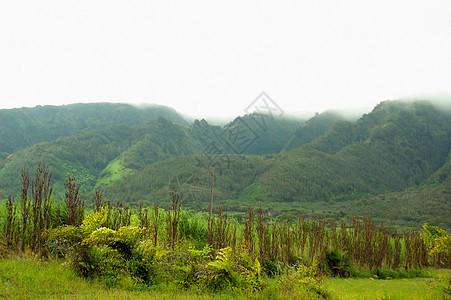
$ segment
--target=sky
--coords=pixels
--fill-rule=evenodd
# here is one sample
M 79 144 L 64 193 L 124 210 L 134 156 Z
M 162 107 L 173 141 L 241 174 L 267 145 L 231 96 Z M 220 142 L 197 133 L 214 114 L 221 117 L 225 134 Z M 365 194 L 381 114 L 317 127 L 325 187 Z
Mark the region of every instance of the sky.
M 403 98 L 411 95 L 435 93 L 451 93 L 451 0 L 390 0 L 368 1 L 364 0 L 242 1 L 171 1 L 57 0 L 25 1 L 0 1 L 0 108 L 96 102 L 151 103 L 166 105 L 193 116 L 241 116 L 263 91 L 284 113 L 310 111 L 321 112 L 327 109 L 371 108 L 383 100 Z

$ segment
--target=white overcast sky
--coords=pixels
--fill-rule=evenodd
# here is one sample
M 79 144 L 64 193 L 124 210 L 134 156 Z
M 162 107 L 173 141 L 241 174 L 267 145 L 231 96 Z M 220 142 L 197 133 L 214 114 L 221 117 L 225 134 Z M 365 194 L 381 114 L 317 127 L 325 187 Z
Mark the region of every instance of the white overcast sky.
M 218 116 L 243 114 L 245 108 L 264 90 L 285 112 L 322 111 L 328 108 L 370 107 L 383 100 L 399 98 L 418 93 L 451 93 L 451 0 L 388 0 L 368 1 L 364 0 L 252 1 L 111 1 L 82 0 L 72 1 L 14 1 L 0 1 L 0 108 L 92 102 L 156 103 L 171 106 L 182 112 L 197 116 Z

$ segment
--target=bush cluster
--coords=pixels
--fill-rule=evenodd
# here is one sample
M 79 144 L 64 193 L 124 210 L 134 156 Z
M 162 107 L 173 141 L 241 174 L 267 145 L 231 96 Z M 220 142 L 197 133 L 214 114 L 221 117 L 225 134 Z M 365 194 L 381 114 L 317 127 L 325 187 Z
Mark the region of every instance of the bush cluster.
M 173 249 L 160 244 L 155 246 L 152 236 L 148 234 L 147 228 L 133 227 L 121 227 L 117 230 L 101 227 L 109 210 L 105 207 L 101 212 L 95 212 L 87 216 L 79 227 L 68 225 L 59 227 L 50 231 L 48 239 L 51 251 L 66 257 L 71 267 L 79 274 L 84 277 L 103 277 L 111 284 L 129 283 L 138 284 L 153 284 L 172 281 L 185 287 L 195 284 L 214 292 L 226 289 L 237 289 L 243 291 L 252 291 L 261 289 L 260 264 L 257 258 L 247 255 L 246 251 L 236 251 L 229 247 L 221 249 L 214 256 L 212 246 L 206 245 L 202 250 L 197 250 L 187 241 L 181 242 Z

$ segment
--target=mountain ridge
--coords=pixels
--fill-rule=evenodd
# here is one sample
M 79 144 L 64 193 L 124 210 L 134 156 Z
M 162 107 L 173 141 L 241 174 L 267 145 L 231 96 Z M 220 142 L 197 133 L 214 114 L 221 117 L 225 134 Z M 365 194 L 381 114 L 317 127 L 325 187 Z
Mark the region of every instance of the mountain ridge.
M 115 124 L 123 123 L 131 126 L 142 124 L 162 116 L 170 120 L 184 125 L 188 124 L 185 119 L 172 108 L 160 105 L 152 105 L 137 107 L 129 104 L 103 103 L 90 103 L 88 104 L 79 103 L 70 105 L 56 106 L 37 106 L 33 108 L 26 108 L 4 109 L 0 109 L 0 152 L 12 153 L 17 150 L 27 147 L 40 142 L 50 141 L 62 136 L 68 136 L 85 130 L 98 129 Z

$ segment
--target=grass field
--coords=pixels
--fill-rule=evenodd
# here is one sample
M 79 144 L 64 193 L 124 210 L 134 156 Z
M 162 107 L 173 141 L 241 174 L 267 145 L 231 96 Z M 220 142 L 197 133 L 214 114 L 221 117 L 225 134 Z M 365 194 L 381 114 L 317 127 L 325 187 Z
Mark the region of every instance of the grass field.
M 76 275 L 63 263 L 59 261 L 42 262 L 32 259 L 15 258 L 15 259 L 0 260 L 0 298 L 13 299 L 239 299 L 245 297 L 231 293 L 215 294 L 207 294 L 193 290 L 184 290 L 176 286 L 162 284 L 150 287 L 140 286 L 124 283 L 124 288 L 108 288 L 106 283 L 99 280 L 86 280 Z M 440 299 L 440 292 L 426 287 L 427 278 L 382 280 L 353 278 L 345 279 L 328 278 L 324 282 L 324 286 L 328 289 L 335 299 Z M 272 295 L 264 294 L 254 296 L 258 298 L 273 299 Z M 450 271 L 433 271 L 432 278 L 441 273 Z
M 426 283 L 428 279 L 424 278 L 394 279 L 390 280 L 356 279 L 352 278 L 348 279 L 340 279 L 330 278 L 324 281 L 324 286 L 333 293 L 337 299 L 416 299 L 420 300 L 433 299 L 441 299 L 440 292 L 427 287 Z
M 106 283 L 99 280 L 88 281 L 78 276 L 68 269 L 63 263 L 55 261 L 45 262 L 41 262 L 30 259 L 11 259 L 0 261 L 0 298 L 13 299 L 212 299 L 223 298 L 218 295 L 198 295 L 194 292 L 190 291 L 184 291 L 175 286 L 171 286 L 161 285 L 148 288 L 131 287 L 130 289 L 126 288 L 107 288 Z

